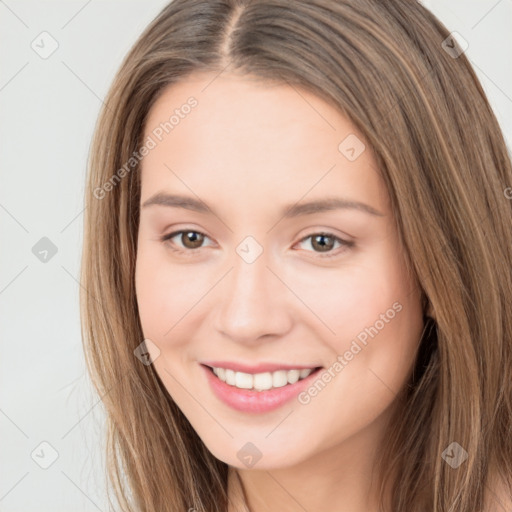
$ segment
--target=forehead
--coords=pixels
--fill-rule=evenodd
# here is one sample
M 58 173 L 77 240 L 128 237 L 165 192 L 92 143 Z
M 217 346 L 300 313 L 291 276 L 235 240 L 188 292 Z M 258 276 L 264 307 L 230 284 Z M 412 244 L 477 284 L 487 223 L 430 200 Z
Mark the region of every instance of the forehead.
M 265 193 L 267 197 L 286 194 L 288 199 L 297 201 L 309 190 L 319 193 L 333 192 L 333 188 L 375 202 L 375 208 L 382 207 L 382 186 L 369 147 L 349 119 L 316 95 L 286 84 L 267 83 L 249 78 L 227 75 L 196 74 L 181 82 L 171 85 L 163 92 L 150 110 L 145 128 L 145 140 L 150 136 L 157 145 L 142 160 L 142 187 L 157 192 L 156 187 L 169 188 L 176 185 L 186 192 L 178 177 L 184 178 L 197 189 L 208 190 L 238 187 L 237 193 Z
M 317 96 L 291 85 L 271 83 L 259 79 L 229 75 L 196 74 L 180 82 L 167 87 L 150 110 L 146 127 L 146 134 L 150 134 L 154 128 L 167 121 L 175 114 L 172 124 L 172 130 L 164 134 L 169 138 L 177 140 L 188 131 L 187 126 L 192 125 L 196 136 L 201 138 L 202 142 L 215 141 L 217 146 L 223 134 L 227 145 L 234 141 L 250 142 L 250 146 L 254 147 L 259 143 L 267 143 L 267 147 L 279 147 L 283 150 L 297 141 L 303 142 L 304 136 L 321 135 L 325 143 L 322 147 L 333 146 L 337 150 L 336 140 L 340 137 L 356 132 L 355 127 L 335 109 Z M 192 98 L 197 104 L 190 109 L 187 104 Z M 277 133 L 280 137 L 275 139 Z

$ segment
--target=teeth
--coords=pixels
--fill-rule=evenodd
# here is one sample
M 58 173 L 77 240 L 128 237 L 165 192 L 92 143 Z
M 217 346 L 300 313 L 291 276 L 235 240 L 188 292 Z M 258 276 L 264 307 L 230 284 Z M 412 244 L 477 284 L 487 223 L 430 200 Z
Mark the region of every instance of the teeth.
M 235 386 L 242 389 L 251 389 L 253 386 L 253 376 L 249 374 L 245 373 L 237 372 L 235 374 Z
M 312 371 L 313 370 L 307 369 L 301 369 L 299 375 L 301 379 L 302 379 L 308 376 Z
M 217 368 L 216 371 L 216 375 L 223 381 L 227 380 L 226 379 L 226 370 L 223 368 Z
M 235 385 L 235 381 L 236 381 L 235 377 L 235 373 L 233 370 L 227 369 L 226 368 L 225 374 L 226 380 L 225 382 L 230 385 Z
M 300 370 L 289 370 L 287 373 L 287 381 L 291 384 L 292 384 L 298 381 L 300 377 Z M 305 376 L 306 376 L 310 373 L 309 369 L 307 374 L 305 371 Z
M 253 375 L 253 387 L 258 390 L 267 390 L 272 388 L 273 384 L 273 378 L 270 372 L 262 373 Z
M 230 369 L 218 368 L 213 368 L 213 373 L 221 380 L 232 386 L 242 389 L 253 389 L 258 391 L 269 390 L 267 389 L 282 387 L 289 384 L 293 384 L 299 380 L 304 379 L 312 373 L 314 369 L 304 369 L 280 370 L 273 372 L 269 372 L 254 374 L 250 374 L 242 372 L 236 372 Z
M 279 370 L 281 371 L 277 371 L 272 374 L 273 383 L 273 387 L 281 387 L 285 386 L 288 382 L 287 381 L 287 372 L 283 370 Z

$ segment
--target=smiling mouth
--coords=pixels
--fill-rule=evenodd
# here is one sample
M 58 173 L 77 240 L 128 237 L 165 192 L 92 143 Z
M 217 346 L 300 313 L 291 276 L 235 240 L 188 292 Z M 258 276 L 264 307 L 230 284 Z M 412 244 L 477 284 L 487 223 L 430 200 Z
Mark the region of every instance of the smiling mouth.
M 322 367 L 297 369 L 279 370 L 271 372 L 251 373 L 241 372 L 226 368 L 202 365 L 211 372 L 220 380 L 230 386 L 240 389 L 260 392 L 292 385 L 306 378 L 322 369 Z

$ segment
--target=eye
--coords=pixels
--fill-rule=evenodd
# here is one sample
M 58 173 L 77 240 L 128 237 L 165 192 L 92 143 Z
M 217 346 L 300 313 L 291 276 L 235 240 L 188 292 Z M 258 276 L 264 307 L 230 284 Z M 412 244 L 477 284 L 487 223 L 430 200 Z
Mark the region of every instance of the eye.
M 180 253 L 191 252 L 195 249 L 200 249 L 204 241 L 204 240 L 208 238 L 205 234 L 198 231 L 192 230 L 179 230 L 181 231 L 176 231 L 169 234 L 165 235 L 161 238 L 161 241 L 169 244 L 172 250 Z M 182 245 L 177 247 L 172 247 L 176 244 L 171 240 L 177 236 Z
M 313 252 L 325 253 L 320 255 L 322 257 L 333 257 L 344 251 L 346 249 L 354 246 L 354 242 L 341 239 L 331 233 L 321 232 L 309 235 L 303 238 L 299 243 L 304 243 L 306 240 L 311 239 L 310 245 L 314 250 Z M 340 243 L 338 247 L 344 248 L 340 251 L 332 251 L 336 243 Z
M 321 253 L 319 257 L 333 257 L 337 255 L 345 249 L 354 246 L 354 242 L 345 240 L 338 237 L 331 233 L 325 232 L 319 232 L 307 236 L 301 239 L 300 244 L 304 243 L 307 240 L 311 240 L 310 244 L 314 252 Z M 161 241 L 171 246 L 172 250 L 179 253 L 185 253 L 192 254 L 194 250 L 201 249 L 204 242 L 208 238 L 204 233 L 194 230 L 179 230 L 163 236 Z M 181 244 L 176 247 L 176 243 L 172 239 L 174 238 L 180 240 Z M 338 248 L 344 248 L 340 251 L 333 251 L 334 247 L 338 243 Z

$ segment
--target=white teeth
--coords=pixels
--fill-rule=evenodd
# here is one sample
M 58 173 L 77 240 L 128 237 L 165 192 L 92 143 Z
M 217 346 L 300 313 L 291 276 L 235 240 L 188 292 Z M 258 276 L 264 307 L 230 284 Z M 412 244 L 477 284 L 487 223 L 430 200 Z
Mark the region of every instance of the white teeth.
M 273 383 L 273 387 L 281 387 L 285 386 L 288 382 L 287 381 L 287 372 L 283 370 L 279 370 L 281 371 L 277 371 L 272 374 Z
M 300 377 L 300 370 L 289 370 L 287 373 L 287 381 L 291 384 L 292 384 L 298 381 Z
M 267 389 L 282 387 L 288 384 L 292 384 L 310 375 L 314 369 L 304 369 L 280 370 L 273 372 L 267 372 L 255 374 L 250 374 L 242 372 L 236 372 L 230 369 L 218 368 L 213 368 L 213 373 L 221 380 L 232 386 L 242 389 L 253 389 L 258 391 L 269 390 Z
M 235 377 L 235 373 L 233 370 L 227 369 L 226 368 L 225 374 L 226 380 L 225 382 L 230 385 L 232 385 L 234 386 L 236 381 Z
M 301 379 L 305 378 L 305 377 L 309 376 L 309 374 L 314 370 L 310 369 L 301 369 L 299 375 Z
M 242 389 L 251 389 L 253 386 L 253 376 L 249 374 L 240 372 L 236 372 L 235 375 L 235 386 Z
M 216 374 L 219 378 L 220 380 L 225 381 L 226 379 L 226 370 L 223 368 L 216 368 L 217 373 Z
M 253 374 L 253 385 L 255 389 L 260 390 L 267 390 L 273 387 L 273 380 L 272 375 L 269 371 L 265 373 Z

